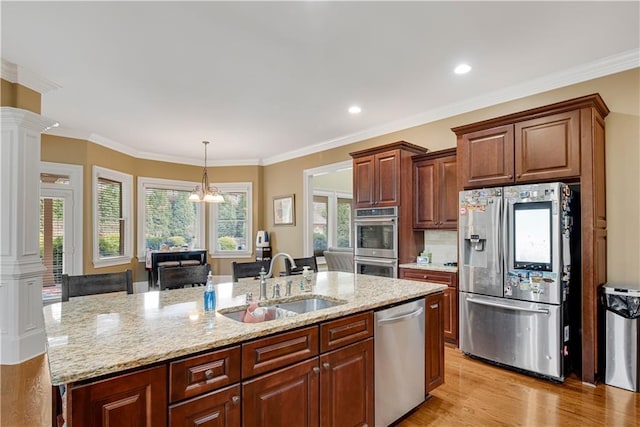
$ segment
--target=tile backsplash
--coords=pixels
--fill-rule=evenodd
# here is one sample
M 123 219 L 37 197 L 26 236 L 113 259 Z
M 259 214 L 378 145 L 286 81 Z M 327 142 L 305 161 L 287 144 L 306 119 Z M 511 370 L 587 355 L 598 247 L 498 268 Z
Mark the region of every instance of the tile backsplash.
M 440 264 L 447 262 L 453 262 L 457 261 L 457 231 L 453 230 L 424 230 L 424 251 L 432 253 L 432 263 Z

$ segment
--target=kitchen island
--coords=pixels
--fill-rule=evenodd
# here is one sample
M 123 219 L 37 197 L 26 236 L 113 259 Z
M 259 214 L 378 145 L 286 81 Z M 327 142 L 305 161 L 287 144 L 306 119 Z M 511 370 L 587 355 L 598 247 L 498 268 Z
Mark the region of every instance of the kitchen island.
M 360 366 L 369 377 L 372 372 L 372 312 L 380 308 L 415 299 L 442 295 L 444 285 L 339 272 L 321 272 L 314 275 L 309 291 L 300 290 L 301 276 L 293 276 L 292 296 L 263 302 L 269 304 L 313 297 L 339 302 L 335 306 L 259 323 L 241 323 L 222 314 L 246 307 L 246 293 L 251 292 L 257 301 L 259 281 L 217 284 L 218 313 L 203 312 L 203 287 L 128 295 L 112 294 L 78 298 L 44 307 L 45 324 L 48 342 L 48 357 L 53 385 L 66 385 L 67 426 L 81 425 L 97 413 L 102 420 L 114 420 L 116 415 L 151 420 L 151 425 L 173 425 L 179 419 L 189 419 L 186 413 L 209 413 L 215 409 L 231 425 L 240 420 L 241 407 L 244 425 L 250 425 L 248 396 L 260 394 L 259 387 L 274 387 L 278 380 L 288 375 L 297 380 L 296 396 L 302 391 L 307 405 L 312 405 L 304 413 L 304 424 L 315 425 L 323 412 L 321 391 L 312 391 L 323 384 L 318 364 L 328 371 L 339 352 L 363 350 Z M 279 283 L 284 296 L 287 277 L 267 280 L 268 296 L 272 295 L 272 285 Z M 367 382 L 372 395 L 372 378 L 361 378 L 357 372 L 355 377 Z M 223 402 L 212 406 L 214 395 L 224 397 Z M 428 330 L 426 346 L 442 346 L 430 339 Z M 439 354 L 439 349 L 435 349 L 426 354 Z M 372 408 L 363 408 L 371 414 Z

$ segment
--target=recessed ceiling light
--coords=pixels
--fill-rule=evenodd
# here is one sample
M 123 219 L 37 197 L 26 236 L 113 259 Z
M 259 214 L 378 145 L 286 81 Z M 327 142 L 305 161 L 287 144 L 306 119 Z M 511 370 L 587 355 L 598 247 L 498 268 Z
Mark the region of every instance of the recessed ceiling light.
M 361 112 L 361 108 L 358 106 L 354 105 L 354 106 L 349 107 L 348 112 L 351 114 L 357 114 Z
M 472 68 L 467 64 L 463 64 L 465 63 L 458 65 L 454 70 L 455 73 L 458 74 L 465 74 L 469 72 Z

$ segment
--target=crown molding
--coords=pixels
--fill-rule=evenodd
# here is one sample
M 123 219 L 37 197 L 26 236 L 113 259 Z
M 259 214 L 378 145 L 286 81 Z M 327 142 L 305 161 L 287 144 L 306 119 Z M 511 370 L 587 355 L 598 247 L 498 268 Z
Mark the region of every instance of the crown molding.
M 158 161 L 196 166 L 204 166 L 204 160 L 201 158 L 184 157 L 172 155 L 166 155 L 143 151 L 136 150 L 126 145 L 97 134 L 64 127 L 50 128 L 45 134 L 88 141 L 133 157 L 140 159 Z M 207 166 L 253 166 L 261 164 L 260 159 L 244 159 L 240 160 L 207 161 Z
M 61 88 L 61 86 L 54 82 L 50 81 L 26 68 L 11 62 L 2 58 L 0 68 L 0 77 L 12 83 L 16 83 L 34 90 L 40 94 L 44 94 Z
M 263 164 L 268 165 L 338 147 L 439 120 L 521 98 L 624 71 L 640 67 L 640 49 L 633 49 L 619 54 L 610 56 L 584 65 L 571 68 L 517 85 L 448 105 L 405 118 L 341 137 L 263 159 Z

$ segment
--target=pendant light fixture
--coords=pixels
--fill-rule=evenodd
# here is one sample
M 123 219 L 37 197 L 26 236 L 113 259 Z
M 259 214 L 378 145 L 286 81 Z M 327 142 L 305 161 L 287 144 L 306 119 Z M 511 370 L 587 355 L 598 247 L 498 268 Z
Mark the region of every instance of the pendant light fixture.
M 189 197 L 189 201 L 197 202 L 218 203 L 224 202 L 224 198 L 216 187 L 209 184 L 207 168 L 207 146 L 210 141 L 203 141 L 205 148 L 205 158 L 204 167 L 201 184 L 196 186 Z

